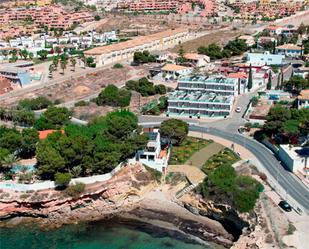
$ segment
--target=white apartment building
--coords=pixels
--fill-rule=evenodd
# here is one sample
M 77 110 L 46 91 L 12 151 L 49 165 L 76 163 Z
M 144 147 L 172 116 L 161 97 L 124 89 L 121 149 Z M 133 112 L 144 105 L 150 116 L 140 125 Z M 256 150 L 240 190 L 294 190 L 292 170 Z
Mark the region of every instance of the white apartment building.
M 134 39 L 105 46 L 97 47 L 89 50 L 84 53 L 86 57 L 93 57 L 95 60 L 97 66 L 101 66 L 107 64 L 118 62 L 122 60 L 132 59 L 135 52 L 149 50 L 147 51 L 163 50 L 175 46 L 181 42 L 186 41 L 189 37 L 189 32 L 185 29 L 179 28 L 172 30 L 168 30 L 146 36 L 142 36 L 134 38 Z
M 239 91 L 238 90 L 240 86 L 240 93 L 244 92 L 242 88 L 245 87 L 241 84 L 239 87 L 238 80 L 233 78 L 228 78 L 221 75 L 216 75 L 214 76 L 207 77 L 203 76 L 196 76 L 184 77 L 179 80 L 177 89 L 179 90 L 190 91 L 202 91 L 208 94 L 209 93 L 214 93 L 223 96 L 234 96 L 238 95 Z

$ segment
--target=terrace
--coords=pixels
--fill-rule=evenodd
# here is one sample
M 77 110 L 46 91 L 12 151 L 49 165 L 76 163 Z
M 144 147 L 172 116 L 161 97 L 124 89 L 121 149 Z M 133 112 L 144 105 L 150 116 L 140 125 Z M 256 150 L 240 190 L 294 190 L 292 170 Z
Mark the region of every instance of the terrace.
M 233 97 L 229 96 L 219 96 L 213 93 L 208 94 L 204 93 L 201 91 L 190 92 L 180 91 L 175 91 L 169 95 L 169 101 L 173 102 L 174 101 L 189 102 L 193 102 L 212 103 L 225 104 L 229 104 L 233 101 Z
M 226 85 L 235 85 L 235 80 L 230 78 L 228 78 L 221 76 L 210 77 L 200 76 L 192 76 L 188 77 L 184 77 L 179 80 L 179 82 L 199 83 L 208 84 Z

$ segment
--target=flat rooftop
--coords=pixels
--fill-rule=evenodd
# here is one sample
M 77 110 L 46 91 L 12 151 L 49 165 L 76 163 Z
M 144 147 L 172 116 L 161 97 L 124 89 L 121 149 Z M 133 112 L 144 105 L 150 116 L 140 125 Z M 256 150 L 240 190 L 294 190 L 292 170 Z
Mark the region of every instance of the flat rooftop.
M 183 91 L 177 90 L 179 91 L 175 91 L 169 95 L 169 100 L 179 100 L 188 101 L 201 102 L 220 103 L 224 103 L 228 104 L 232 102 L 233 98 L 233 96 L 219 96 L 214 93 L 207 93 L 200 91 L 189 92 Z
M 210 84 L 212 83 L 226 85 L 233 85 L 237 83 L 237 80 L 233 79 L 234 78 L 229 78 L 219 75 L 215 76 L 211 76 L 209 77 L 203 76 L 197 76 L 183 77 L 178 81 L 181 82 L 200 83 Z

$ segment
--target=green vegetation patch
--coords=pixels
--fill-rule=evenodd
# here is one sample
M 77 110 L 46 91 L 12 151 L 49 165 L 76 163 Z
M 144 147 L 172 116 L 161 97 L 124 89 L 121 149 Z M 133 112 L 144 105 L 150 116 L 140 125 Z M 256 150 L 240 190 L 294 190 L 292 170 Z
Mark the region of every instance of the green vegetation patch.
M 254 207 L 259 195 L 264 189 L 263 185 L 256 180 L 249 176 L 238 175 L 234 168 L 229 164 L 225 164 L 218 167 L 208 175 L 208 178 L 205 178 L 199 189 L 203 196 L 216 202 L 223 204 L 230 205 L 240 212 L 247 212 L 251 211 Z
M 212 141 L 199 138 L 190 137 L 186 137 L 178 146 L 173 146 L 172 148 L 171 157 L 169 163 L 170 164 L 183 164 L 196 152 L 212 143 Z
M 222 150 L 222 151 L 208 159 L 203 166 L 202 169 L 206 174 L 208 174 L 212 171 L 219 167 L 219 166 L 229 164 L 231 165 L 236 162 L 240 160 L 239 156 L 237 155 L 231 150 L 227 148 L 226 148 Z

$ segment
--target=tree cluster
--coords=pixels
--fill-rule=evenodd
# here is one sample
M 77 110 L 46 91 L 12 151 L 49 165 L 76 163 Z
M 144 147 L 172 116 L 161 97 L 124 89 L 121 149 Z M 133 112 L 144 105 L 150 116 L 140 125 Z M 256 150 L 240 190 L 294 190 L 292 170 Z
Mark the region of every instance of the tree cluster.
M 130 80 L 127 82 L 126 83 L 126 88 L 130 90 L 133 90 L 140 93 L 141 95 L 145 97 L 150 96 L 157 94 L 163 95 L 161 94 L 166 94 L 167 91 L 165 86 L 163 84 L 157 85 L 155 85 L 151 82 L 145 77 L 144 77 L 138 80 Z
M 147 51 L 139 52 L 139 51 L 134 53 L 133 61 L 136 63 L 141 64 L 145 63 L 154 62 L 156 61 L 155 56 L 150 54 L 149 51 L 145 50 Z
M 19 101 L 18 105 L 18 109 L 33 110 L 41 110 L 46 108 L 52 105 L 53 104 L 52 101 L 47 98 L 43 96 L 41 96 L 36 98 L 30 99 L 24 99 L 20 101 Z
M 263 126 L 263 130 L 268 136 L 272 137 L 276 134 L 277 139 L 283 139 L 285 136 L 289 140 L 291 140 L 286 142 L 292 142 L 295 138 L 295 136 L 306 135 L 309 131 L 309 109 L 300 109 L 292 108 L 290 109 L 283 105 L 278 104 L 271 108 L 267 116 L 267 120 Z
M 71 118 L 72 112 L 66 108 L 64 107 L 60 107 L 50 106 L 45 112 L 41 114 L 41 115 L 35 122 L 34 127 L 38 130 L 59 129 L 68 124 Z
M 198 53 L 206 55 L 210 57 L 210 59 L 215 59 L 230 58 L 231 56 L 240 55 L 246 51 L 248 50 L 248 46 L 246 45 L 245 41 L 237 39 L 236 39 L 232 41 L 229 41 L 227 45 L 223 48 L 222 48 L 218 45 L 214 43 L 211 44 L 207 46 L 202 46 L 198 48 Z
M 131 97 L 131 92 L 125 89 L 120 89 L 118 88 L 114 85 L 109 85 L 103 90 L 102 90 L 98 97 L 97 96 L 96 101 L 97 105 L 107 105 L 117 107 L 126 107 L 130 105 Z
M 189 126 L 188 123 L 178 119 L 169 119 L 162 122 L 160 128 L 160 133 L 163 138 L 167 138 L 173 145 L 179 145 L 187 136 L 189 130 Z
M 248 176 L 238 175 L 235 170 L 230 164 L 225 164 L 218 167 L 206 177 L 200 187 L 200 189 L 204 197 L 210 198 L 214 201 L 233 206 L 240 212 L 249 212 L 254 208 L 256 201 L 259 197 L 259 193 L 263 191 L 263 185 L 254 179 Z
M 27 159 L 32 157 L 35 155 L 36 145 L 38 141 L 39 137 L 38 132 L 34 129 L 25 129 L 20 132 L 14 128 L 10 129 L 11 128 L 0 127 L 0 168 L 3 172 L 4 170 L 3 166 L 12 166 L 10 165 L 5 165 L 5 160 L 7 163 L 9 157 L 14 158 L 13 156 Z
M 309 79 L 305 79 L 300 76 L 296 75 L 294 76 L 292 76 L 289 81 L 285 82 L 284 87 L 286 90 L 290 91 L 294 91 L 298 92 L 304 89 L 309 89 Z
M 22 110 L 16 109 L 12 109 L 8 110 L 3 108 L 0 108 L 0 120 L 7 121 L 5 122 L 10 121 L 14 123 L 14 125 L 17 125 L 27 127 L 32 127 L 35 122 L 35 115 L 33 111 L 21 109 Z
M 68 125 L 65 129 L 64 135 L 59 132 L 49 135 L 46 140 L 41 140 L 38 144 L 36 152 L 37 158 L 37 167 L 39 176 L 43 179 L 54 179 L 57 173 L 69 173 L 74 177 L 105 173 L 109 172 L 113 169 L 121 162 L 133 156 L 137 150 L 145 146 L 148 140 L 147 136 L 140 134 L 136 116 L 132 113 L 125 110 L 110 113 L 103 117 L 96 118 L 93 122 L 86 126 Z

